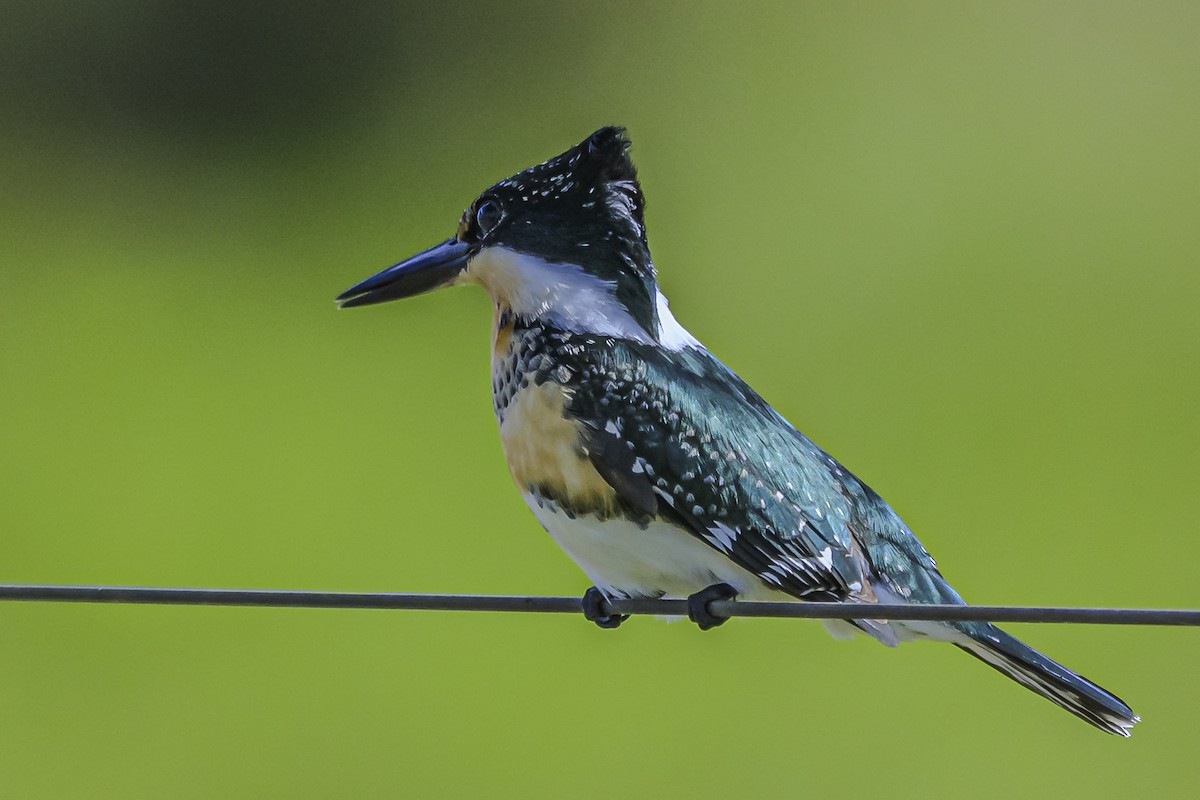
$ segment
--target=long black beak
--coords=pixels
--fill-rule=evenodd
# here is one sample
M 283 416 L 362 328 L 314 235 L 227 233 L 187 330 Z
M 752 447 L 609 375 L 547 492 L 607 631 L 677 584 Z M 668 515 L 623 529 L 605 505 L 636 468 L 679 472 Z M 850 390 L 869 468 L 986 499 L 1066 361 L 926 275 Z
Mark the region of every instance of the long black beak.
M 465 269 L 469 253 L 469 245 L 452 238 L 425 250 L 362 281 L 348 289 L 336 298 L 339 308 L 347 308 L 375 304 L 411 296 L 438 288 L 451 282 Z

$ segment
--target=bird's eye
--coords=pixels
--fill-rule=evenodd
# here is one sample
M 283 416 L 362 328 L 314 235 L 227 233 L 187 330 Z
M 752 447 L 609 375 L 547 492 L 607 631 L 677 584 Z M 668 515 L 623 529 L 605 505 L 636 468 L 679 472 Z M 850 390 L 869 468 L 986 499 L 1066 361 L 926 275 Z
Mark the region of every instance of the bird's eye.
M 481 203 L 477 208 L 475 214 L 475 220 L 479 236 L 485 236 L 489 233 L 498 225 L 502 218 L 502 211 L 498 203 L 489 200 Z

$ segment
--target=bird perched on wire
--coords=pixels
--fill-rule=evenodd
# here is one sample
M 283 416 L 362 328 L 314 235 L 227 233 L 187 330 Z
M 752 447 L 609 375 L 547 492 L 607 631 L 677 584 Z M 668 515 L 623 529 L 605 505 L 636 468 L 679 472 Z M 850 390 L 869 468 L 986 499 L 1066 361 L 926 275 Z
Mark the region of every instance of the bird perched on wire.
M 494 408 L 509 470 L 537 520 L 595 584 L 583 597 L 584 615 L 602 627 L 617 627 L 624 618 L 607 612 L 606 598 L 688 598 L 689 617 L 705 630 L 724 621 L 708 608 L 717 599 L 963 604 L 917 538 L 882 498 L 796 429 L 677 322 L 658 287 L 643 220 L 644 198 L 623 129 L 607 126 L 560 155 L 492 185 L 466 209 L 454 236 L 359 283 L 336 298 L 343 308 L 379 303 L 450 285 L 479 284 L 494 303 L 492 374 Z M 830 625 L 835 635 L 858 629 L 888 646 L 920 637 L 949 642 L 1100 729 L 1125 736 L 1139 718 L 1118 698 L 986 622 L 903 622 L 866 618 Z

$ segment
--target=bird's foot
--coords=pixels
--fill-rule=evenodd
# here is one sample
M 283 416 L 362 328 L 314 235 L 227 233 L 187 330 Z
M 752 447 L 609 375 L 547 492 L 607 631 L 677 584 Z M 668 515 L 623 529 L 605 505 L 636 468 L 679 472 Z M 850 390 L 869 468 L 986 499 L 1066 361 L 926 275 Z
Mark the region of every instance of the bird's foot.
M 603 605 L 606 599 L 603 593 L 597 587 L 592 586 L 585 593 L 582 599 L 582 605 L 583 613 L 586 619 L 595 623 L 598 627 L 606 629 L 614 629 L 627 619 L 629 615 L 609 614 L 602 613 Z
M 698 625 L 701 630 L 708 630 L 724 623 L 728 618 L 715 615 L 709 610 L 709 604 L 716 600 L 730 600 L 736 597 L 737 593 L 733 587 L 726 583 L 717 583 L 691 595 L 687 598 L 689 619 Z

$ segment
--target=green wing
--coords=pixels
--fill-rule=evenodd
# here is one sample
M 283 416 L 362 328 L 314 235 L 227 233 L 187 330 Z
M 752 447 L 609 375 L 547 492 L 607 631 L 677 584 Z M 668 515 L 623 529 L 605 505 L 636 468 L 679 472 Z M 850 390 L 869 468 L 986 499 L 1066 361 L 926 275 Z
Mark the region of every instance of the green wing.
M 588 432 L 586 445 L 593 463 L 634 514 L 669 517 L 769 585 L 807 600 L 876 600 L 873 588 L 882 581 L 893 594 L 913 602 L 962 602 L 936 570 L 935 563 L 904 523 L 873 491 L 793 427 L 713 355 L 701 350 L 664 351 L 632 342 L 588 336 L 586 346 L 577 348 L 568 413 L 583 423 Z

